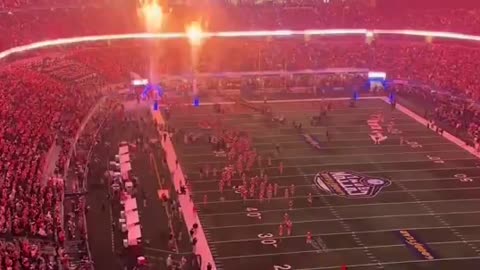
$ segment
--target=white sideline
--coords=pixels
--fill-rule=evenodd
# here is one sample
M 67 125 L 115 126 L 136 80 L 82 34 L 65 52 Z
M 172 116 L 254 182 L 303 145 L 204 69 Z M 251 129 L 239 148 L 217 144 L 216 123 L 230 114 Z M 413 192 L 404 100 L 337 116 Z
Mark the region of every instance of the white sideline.
M 178 199 L 182 210 L 182 214 L 188 230 L 192 228 L 194 223 L 198 223 L 198 228 L 195 237 L 197 238 L 196 253 L 201 255 L 202 260 L 201 269 L 206 270 L 207 268 L 207 263 L 211 263 L 213 269 L 217 269 L 202 226 L 199 217 L 194 209 L 194 203 L 190 199 L 191 194 L 187 187 L 185 195 L 179 195 Z M 182 169 L 180 165 L 177 168 L 177 156 L 171 140 L 169 136 L 166 136 L 166 140 L 163 140 L 163 132 L 159 131 L 161 144 L 164 150 L 165 150 L 167 163 L 171 174 L 175 190 L 179 191 L 182 183 L 185 185 L 186 183 Z M 151 110 L 152 116 L 157 123 L 165 123 L 159 111 Z

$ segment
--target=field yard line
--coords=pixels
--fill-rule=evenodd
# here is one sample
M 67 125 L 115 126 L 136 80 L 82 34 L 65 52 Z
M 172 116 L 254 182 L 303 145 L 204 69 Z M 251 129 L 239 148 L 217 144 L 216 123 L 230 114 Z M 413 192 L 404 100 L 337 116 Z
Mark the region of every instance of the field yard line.
M 343 208 L 369 207 L 376 206 L 402 205 L 415 204 L 419 202 L 413 201 L 408 201 L 406 202 L 401 202 L 379 203 L 360 204 L 344 205 L 331 206 L 336 209 Z M 419 201 L 425 203 L 442 203 L 465 202 L 471 201 L 476 202 L 480 202 L 480 198 L 476 199 L 465 199 L 443 200 L 433 200 Z M 220 213 L 202 214 L 202 217 L 218 216 L 235 215 L 246 215 L 246 211 L 236 212 Z M 311 207 L 293 208 L 290 212 L 300 211 L 314 209 L 312 210 L 321 209 L 328 209 L 330 206 L 320 206 L 316 207 Z M 261 210 L 260 213 L 280 212 L 284 213 L 286 209 L 279 209 Z
M 402 148 L 406 146 L 404 145 L 397 144 L 391 145 L 374 145 L 370 143 L 367 145 L 358 145 L 339 147 L 322 147 L 322 149 L 326 150 L 345 149 L 349 149 L 356 148 L 354 149 L 363 148 L 374 148 L 376 149 L 386 147 L 397 147 Z M 203 157 L 207 156 L 211 158 L 215 158 L 213 152 L 209 152 L 211 153 L 193 154 L 183 154 L 179 157 Z M 421 144 L 424 146 L 428 146 L 451 145 L 451 143 L 446 142 L 444 143 L 433 143 Z M 311 146 L 305 145 L 305 147 L 301 146 L 303 147 L 300 148 L 311 149 Z M 294 148 L 297 149 L 299 148 Z
M 241 259 L 261 257 L 269 257 L 283 255 L 303 254 L 308 253 L 316 253 L 319 251 L 315 249 L 311 249 L 309 250 L 300 251 L 286 252 L 271 253 L 257 254 L 243 255 L 235 256 L 230 256 L 218 257 L 215 259 L 224 260 L 228 260 Z M 404 247 L 406 244 L 397 244 L 395 245 L 387 245 L 369 246 L 365 246 L 370 249 L 387 248 Z M 365 247 L 354 247 L 350 248 L 333 248 L 329 249 L 329 252 L 342 251 L 359 250 L 363 250 Z M 441 242 L 430 242 L 425 244 L 433 245 L 450 244 L 459 244 L 464 243 L 461 241 L 445 241 Z M 473 240 L 467 242 L 480 242 L 480 240 Z M 480 259 L 480 257 L 468 257 L 471 258 Z M 439 259 L 435 259 L 433 260 L 428 260 L 430 261 L 441 260 Z M 325 269 L 332 269 L 330 268 L 322 268 Z M 383 263 L 382 261 L 382 265 L 386 265 Z M 323 269 L 321 268 L 315 268 L 318 269 Z
M 386 190 L 382 191 L 382 195 L 386 194 L 401 193 L 410 193 L 408 192 L 415 193 L 427 192 L 438 191 L 446 191 L 469 190 L 480 190 L 480 186 L 478 187 L 468 187 L 450 188 L 446 188 L 424 189 L 420 189 L 402 190 L 404 189 L 396 190 Z M 229 203 L 238 202 L 259 201 L 255 198 L 253 199 L 247 199 L 245 200 L 241 199 L 227 200 L 223 200 L 203 202 L 203 204 Z M 323 195 L 316 195 L 316 197 L 339 197 L 335 194 L 325 194 Z M 290 196 L 289 199 L 305 199 L 309 196 Z M 274 197 L 270 200 L 285 200 L 285 197 Z
M 434 178 L 414 179 L 415 178 L 410 179 L 406 179 L 394 180 L 394 182 L 419 182 L 440 181 L 447 181 L 454 180 L 459 181 L 459 179 L 454 177 L 450 177 L 448 178 Z M 214 189 L 210 190 L 202 190 L 198 193 L 204 194 L 205 193 L 217 193 L 220 191 L 217 189 Z M 296 188 L 310 187 L 314 186 L 313 182 L 312 184 L 296 184 L 295 187 Z M 279 188 L 287 188 L 291 186 L 292 185 L 279 185 Z M 480 176 L 476 176 L 472 177 L 468 177 L 474 180 L 476 179 L 480 179 Z M 195 192 L 192 193 L 195 194 Z
M 384 215 L 380 215 L 374 216 L 373 215 L 357 217 L 331 218 L 333 219 L 310 219 L 302 220 L 296 219 L 294 224 L 312 223 L 321 222 L 325 222 L 357 220 L 381 219 L 386 218 L 411 217 L 421 217 L 441 215 L 458 215 L 479 214 L 480 210 L 476 211 L 463 211 L 441 212 L 428 213 L 410 214 Z M 266 226 L 278 226 L 279 222 L 267 222 L 263 223 L 256 223 L 240 225 L 213 226 L 208 226 L 208 230 L 223 229 L 229 229 L 246 228 Z
M 312 236 L 318 237 L 328 236 L 345 235 L 360 234 L 383 233 L 390 232 L 394 232 L 402 230 L 415 231 L 428 230 L 449 229 L 451 227 L 446 226 L 439 226 L 437 227 L 412 227 L 406 228 L 404 227 L 392 229 L 372 230 L 359 231 L 351 232 L 324 233 L 318 234 L 312 234 Z M 231 240 L 227 240 L 211 241 L 210 244 L 226 244 L 240 242 L 244 242 L 259 241 L 259 237 L 255 238 L 248 238 Z M 276 236 L 275 239 L 288 239 L 301 238 L 305 238 L 305 235 L 295 235 L 293 236 L 286 236 L 280 237 Z M 450 226 L 453 228 L 480 228 L 480 224 L 478 225 L 468 225 Z
M 365 131 L 365 135 L 364 138 L 341 139 L 336 139 L 331 142 L 337 143 L 346 142 L 355 142 L 360 141 L 360 142 L 364 141 L 366 142 L 368 141 L 370 145 L 373 144 L 373 143 L 369 135 L 369 131 Z M 299 137 L 297 140 L 286 141 L 278 142 L 279 145 L 287 145 L 294 144 L 303 145 L 307 146 L 311 148 L 311 146 L 307 144 Z M 273 146 L 277 143 L 275 141 L 271 141 L 271 142 L 254 143 L 253 145 L 256 147 L 260 146 L 269 145 Z M 205 148 L 205 145 L 197 145 L 193 144 L 191 145 L 184 145 L 184 146 L 192 149 L 195 150 L 199 148 Z M 416 136 L 415 139 L 430 139 L 439 138 L 438 136 Z M 404 146 L 407 147 L 406 143 Z
M 450 261 L 474 260 L 480 260 L 480 257 L 450 257 L 448 258 L 438 258 L 430 260 L 409 260 L 401 261 L 381 262 L 382 266 L 405 264 L 422 263 L 422 264 L 435 262 Z M 336 269 L 334 270 L 340 269 L 340 265 L 336 266 L 319 267 L 307 268 L 296 268 L 296 270 L 325 270 Z M 377 266 L 377 264 L 372 264 L 368 263 L 370 264 L 352 264 L 348 265 L 348 269 L 363 267 Z
M 426 151 L 411 152 L 413 151 L 406 152 L 386 153 L 370 153 L 372 152 L 366 153 L 347 154 L 333 155 L 309 155 L 301 156 L 303 155 L 291 156 L 282 156 L 281 160 L 302 159 L 310 159 L 329 158 L 334 159 L 338 157 L 358 157 L 367 155 L 370 156 L 384 156 L 386 155 L 391 156 L 402 155 L 402 157 L 407 154 L 421 154 L 444 153 L 464 153 L 464 150 L 459 149 L 457 150 L 448 150 Z M 225 160 L 223 161 L 218 161 L 208 162 L 209 165 L 216 164 L 224 164 L 228 162 Z M 187 165 L 205 165 L 205 162 L 188 162 Z M 182 163 L 185 164 L 185 162 Z M 279 159 L 281 158 L 276 158 Z
M 419 169 L 411 169 L 391 170 L 387 170 L 365 171 L 355 171 L 355 172 L 363 174 L 376 173 L 386 173 L 391 172 L 389 173 L 402 172 L 412 172 L 433 171 L 453 170 L 472 169 L 478 169 L 478 166 L 465 166 L 467 167 L 463 167 L 441 168 Z M 270 181 L 272 179 L 277 179 L 295 177 L 300 177 L 304 175 L 282 175 L 280 176 L 273 176 L 269 177 Z M 191 180 L 193 184 L 198 183 L 203 183 L 218 182 L 218 180 L 216 179 L 213 179 L 209 180 Z M 317 174 L 318 173 L 315 173 L 311 174 L 307 174 L 305 175 L 313 176 Z M 239 178 L 235 178 L 231 181 L 242 180 Z M 318 170 L 321 171 L 323 170 Z
M 371 160 L 368 162 L 351 162 L 329 163 L 312 163 L 304 164 L 300 167 L 302 168 L 317 167 L 340 166 L 347 165 L 365 165 L 372 164 Z M 399 164 L 403 163 L 420 162 L 434 162 L 425 157 L 424 159 L 420 159 L 412 160 L 414 159 L 403 161 L 375 161 L 375 164 L 393 164 L 397 163 Z M 465 158 L 441 159 L 444 161 L 462 161 L 477 160 L 473 157 L 471 158 Z M 264 169 L 278 169 L 278 166 L 272 166 L 270 167 L 264 167 Z M 293 165 L 289 165 L 291 166 L 284 166 L 284 169 L 290 168 L 294 168 L 298 167 L 298 166 Z M 183 166 L 187 168 L 189 167 L 192 168 L 189 166 Z M 336 170 L 331 170 L 334 171 Z

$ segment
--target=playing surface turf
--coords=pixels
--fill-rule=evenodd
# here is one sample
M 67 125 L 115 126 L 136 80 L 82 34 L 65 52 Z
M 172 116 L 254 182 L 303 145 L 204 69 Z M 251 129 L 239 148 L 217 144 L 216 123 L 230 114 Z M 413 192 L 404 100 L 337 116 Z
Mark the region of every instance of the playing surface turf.
M 179 137 L 175 146 L 180 164 L 187 173 L 204 229 L 218 268 L 227 270 L 260 269 L 339 269 L 343 263 L 351 269 L 410 269 L 480 269 L 480 163 L 478 159 L 401 112 L 394 110 L 382 100 L 360 100 L 355 108 L 348 107 L 347 101 L 333 101 L 333 108 L 321 126 L 312 127 L 309 123 L 310 117 L 319 114 L 319 102 L 303 102 L 270 104 L 275 114 L 282 114 L 288 119 L 285 125 L 273 122 L 262 115 L 246 109 L 224 115 L 224 126 L 247 132 L 253 140 L 253 147 L 264 157 L 275 153 L 275 144 L 280 144 L 281 154 L 273 158 L 272 167 L 262 162 L 270 182 L 280 184 L 279 194 L 270 201 L 259 202 L 258 197 L 243 202 L 241 196 L 228 187 L 221 196 L 218 186 L 218 179 L 212 176 L 200 178 L 199 169 L 206 164 L 221 169 L 226 165 L 226 158 L 215 157 L 205 135 L 196 143 L 185 145 Z M 173 111 L 170 122 L 173 126 L 188 131 L 199 132 L 198 121 L 216 118 L 211 106 L 200 106 L 191 113 Z M 350 180 L 358 180 L 355 187 L 338 186 L 329 193 L 314 183 L 315 176 L 321 172 L 339 172 L 350 173 Z M 383 132 L 388 138 L 376 146 L 369 135 L 373 129 L 366 122 L 381 111 L 384 116 Z M 293 220 L 292 236 L 278 237 L 278 228 L 286 211 Z M 320 143 L 320 151 L 306 142 L 302 134 L 291 126 L 291 121 L 303 122 L 303 134 L 309 134 Z M 391 185 L 375 188 L 371 185 L 358 186 L 368 179 L 382 179 L 391 181 Z M 284 188 L 294 185 L 293 208 L 289 211 L 288 200 L 284 198 Z M 394 124 L 395 134 L 387 133 L 386 127 L 391 120 Z M 312 232 L 313 244 L 306 244 L 306 232 Z M 307 203 L 307 193 L 314 193 L 313 206 Z M 279 160 L 282 160 L 285 168 L 281 176 L 278 167 Z M 327 141 L 325 134 L 328 125 L 332 141 Z M 236 174 L 233 185 L 240 185 L 241 181 Z M 208 194 L 208 203 L 203 202 L 204 194 Z M 259 172 L 257 165 L 251 175 Z M 400 136 L 404 137 L 404 143 L 400 145 Z M 368 182 L 378 184 L 378 180 Z

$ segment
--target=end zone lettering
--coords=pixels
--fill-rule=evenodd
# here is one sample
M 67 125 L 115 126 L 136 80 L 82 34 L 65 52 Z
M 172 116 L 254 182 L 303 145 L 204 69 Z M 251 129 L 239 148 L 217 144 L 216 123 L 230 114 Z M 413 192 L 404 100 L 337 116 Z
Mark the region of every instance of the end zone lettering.
M 326 172 L 321 172 L 316 175 L 314 179 L 314 183 L 319 189 L 341 197 L 354 198 L 371 198 L 375 196 L 385 187 L 391 184 L 389 180 L 371 177 L 359 174 L 359 173 L 344 171 L 328 171 Z
M 367 123 L 371 130 L 370 135 L 371 139 L 375 142 L 376 140 L 381 141 L 385 141 L 388 137 L 383 134 L 383 127 L 381 126 L 382 118 L 379 114 L 374 114 L 370 116 L 370 117 L 367 121 Z
M 406 230 L 402 230 L 397 232 L 406 246 L 422 259 L 429 260 L 433 260 L 436 258 L 433 254 L 433 253 L 430 249 L 426 244 L 422 243 L 422 241 L 411 232 Z

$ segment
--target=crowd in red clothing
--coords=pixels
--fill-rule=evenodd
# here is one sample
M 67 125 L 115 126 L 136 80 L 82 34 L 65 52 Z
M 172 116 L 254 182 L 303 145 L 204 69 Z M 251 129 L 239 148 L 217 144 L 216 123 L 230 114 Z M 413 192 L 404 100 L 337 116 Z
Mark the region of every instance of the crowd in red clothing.
M 46 247 L 41 243 L 33 243 L 26 240 L 15 240 L 13 241 L 0 241 L 0 269 L 32 269 L 49 270 L 58 269 L 56 259 L 53 253 L 41 251 Z
M 60 254 L 55 252 L 58 246 L 55 242 L 55 235 L 63 235 L 61 210 L 64 186 L 63 181 L 58 178 L 48 176 L 49 172 L 44 171 L 47 167 L 49 150 L 55 147 L 61 147 L 56 168 L 57 175 L 62 175 L 70 144 L 70 138 L 74 136 L 79 127 L 80 121 L 87 113 L 94 100 L 79 89 L 70 93 L 71 88 L 55 80 L 44 74 L 34 71 L 27 66 L 17 66 L 7 67 L 0 71 L 0 206 L 0 236 L 9 239 L 19 239 L 25 237 L 29 239 L 40 239 L 50 245 L 53 250 L 53 257 Z M 52 269 L 50 265 L 56 265 L 56 261 L 52 264 L 42 259 L 42 251 L 37 249 L 36 253 L 25 252 L 23 245 L 28 245 L 27 239 L 19 246 L 16 241 L 3 243 L 0 248 L 6 251 L 0 255 L 1 269 L 9 269 L 2 266 L 11 266 L 15 269 Z M 24 266 L 32 263 L 32 268 Z M 20 263 L 24 268 L 18 267 Z

